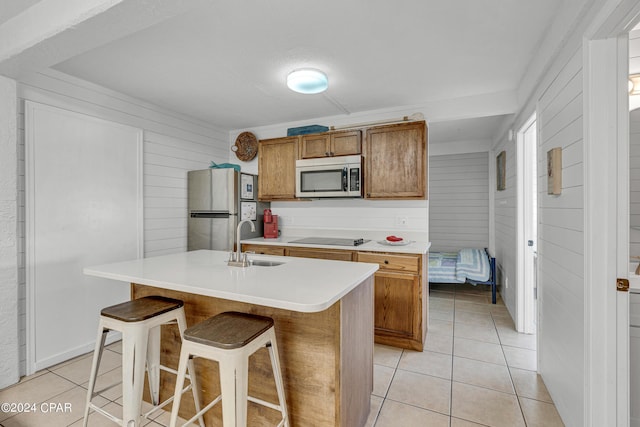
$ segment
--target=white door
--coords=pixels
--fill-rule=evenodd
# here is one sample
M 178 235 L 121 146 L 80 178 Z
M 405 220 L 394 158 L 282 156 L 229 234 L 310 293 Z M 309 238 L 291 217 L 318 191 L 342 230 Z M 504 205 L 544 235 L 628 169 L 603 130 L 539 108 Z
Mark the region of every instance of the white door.
M 27 295 L 27 375 L 90 350 L 96 334 L 99 311 L 103 307 L 129 299 L 129 285 L 112 281 L 84 276 L 81 269 L 87 266 L 142 257 L 141 148 L 142 132 L 137 129 L 65 110 L 31 102 L 25 103 L 26 162 L 26 222 Z
M 536 287 L 537 223 L 537 130 L 535 113 L 522 127 L 518 134 L 517 142 L 518 162 L 518 261 L 517 318 L 516 325 L 519 332 L 530 334 L 536 333 L 537 313 L 536 295 L 537 291 Z

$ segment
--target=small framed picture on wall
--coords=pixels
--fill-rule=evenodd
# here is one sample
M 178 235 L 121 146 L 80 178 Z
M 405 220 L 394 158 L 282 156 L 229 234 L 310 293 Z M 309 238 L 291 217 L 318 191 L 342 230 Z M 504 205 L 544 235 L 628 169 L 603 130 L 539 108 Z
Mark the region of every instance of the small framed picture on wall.
M 502 150 L 498 155 L 496 159 L 496 169 L 497 187 L 497 191 L 501 191 L 505 190 L 506 186 L 506 152 Z
M 547 167 L 548 185 L 547 194 L 552 195 L 560 195 L 562 190 L 562 148 L 558 147 L 552 149 L 547 152 Z

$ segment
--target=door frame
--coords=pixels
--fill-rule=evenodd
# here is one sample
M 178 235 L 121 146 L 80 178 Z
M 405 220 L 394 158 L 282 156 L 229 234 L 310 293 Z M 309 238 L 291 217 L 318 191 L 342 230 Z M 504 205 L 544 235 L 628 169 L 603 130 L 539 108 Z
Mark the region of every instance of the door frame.
M 628 293 L 616 291 L 616 278 L 628 278 L 629 206 L 629 176 L 628 153 L 629 146 L 628 45 L 628 33 L 640 19 L 640 0 L 610 0 L 603 5 L 583 35 L 584 155 L 584 275 L 585 287 L 584 316 L 585 322 L 584 419 L 586 427 L 604 425 L 629 426 L 629 342 Z
M 518 332 L 531 334 L 536 332 L 533 321 L 536 313 L 533 313 L 533 291 L 528 293 L 527 280 L 527 261 L 531 262 L 530 268 L 535 279 L 535 264 L 532 258 L 527 260 L 528 223 L 530 219 L 526 209 L 527 205 L 526 200 L 531 190 L 527 186 L 528 180 L 526 176 L 528 156 L 526 152 L 531 148 L 526 146 L 525 135 L 532 126 L 537 126 L 537 115 L 535 111 L 523 124 L 517 132 L 516 146 L 517 174 L 517 182 L 518 188 L 517 197 L 517 274 L 516 301 L 517 305 L 516 328 Z M 537 157 L 537 130 L 533 149 Z M 537 242 L 537 232 L 533 242 Z

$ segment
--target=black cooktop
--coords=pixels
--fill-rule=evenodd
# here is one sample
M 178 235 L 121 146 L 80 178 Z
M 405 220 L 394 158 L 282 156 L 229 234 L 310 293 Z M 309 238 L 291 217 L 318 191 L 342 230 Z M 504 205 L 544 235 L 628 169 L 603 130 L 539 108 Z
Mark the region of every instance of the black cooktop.
M 309 237 L 301 239 L 288 242 L 291 243 L 313 244 L 322 245 L 327 245 L 350 246 L 358 246 L 370 241 L 361 238 L 357 239 L 339 238 L 317 237 Z

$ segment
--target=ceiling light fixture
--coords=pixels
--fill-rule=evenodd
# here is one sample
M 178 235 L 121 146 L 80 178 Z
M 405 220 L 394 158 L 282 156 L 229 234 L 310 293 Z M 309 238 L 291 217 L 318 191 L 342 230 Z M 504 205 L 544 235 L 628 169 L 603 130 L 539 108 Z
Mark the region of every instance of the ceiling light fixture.
M 308 94 L 315 94 L 320 93 L 326 90 L 328 86 L 328 77 L 322 72 L 315 69 L 297 69 L 288 74 L 287 79 L 287 86 L 292 90 L 299 93 Z
M 632 95 L 636 95 L 640 94 L 640 74 L 631 74 L 633 75 L 629 75 L 629 85 L 628 83 L 629 90 L 629 94 Z

